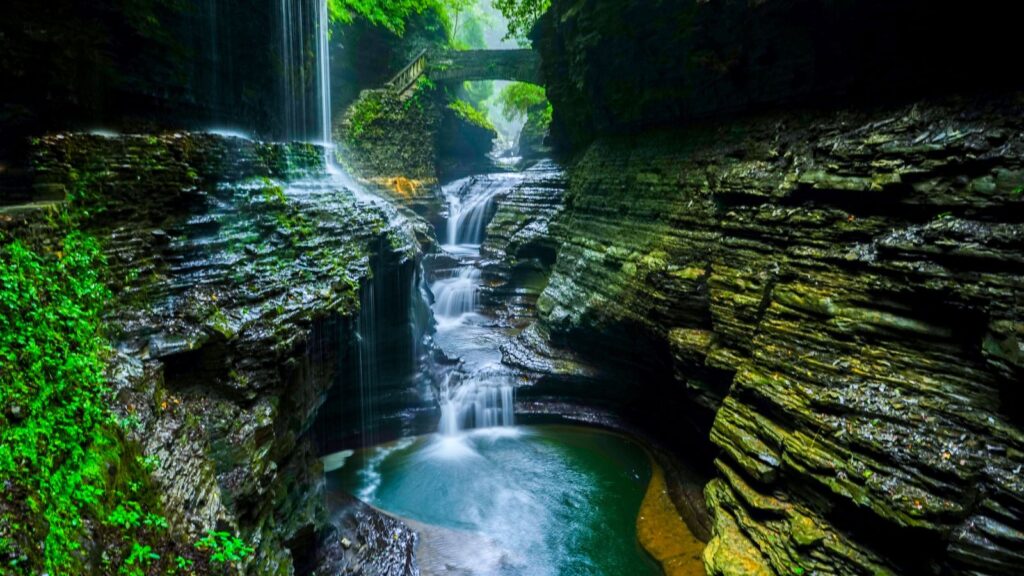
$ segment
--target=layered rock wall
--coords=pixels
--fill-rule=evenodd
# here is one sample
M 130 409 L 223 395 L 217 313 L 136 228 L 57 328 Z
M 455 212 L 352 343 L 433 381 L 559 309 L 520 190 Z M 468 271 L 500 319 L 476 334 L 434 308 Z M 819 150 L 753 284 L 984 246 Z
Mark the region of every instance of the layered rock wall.
M 236 531 L 257 550 L 245 563 L 252 574 L 291 574 L 327 562 L 318 547 L 333 530 L 327 524 L 322 470 L 313 436 L 315 418 L 329 390 L 354 361 L 350 356 L 362 289 L 373 275 L 384 281 L 415 271 L 418 246 L 412 233 L 380 209 L 358 203 L 350 192 L 323 177 L 323 150 L 309 145 L 263 144 L 240 139 L 188 134 L 107 138 L 77 135 L 47 137 L 33 143 L 36 187 L 64 191 L 88 213 L 85 226 L 103 242 L 115 295 L 107 321 L 116 353 L 111 361 L 112 409 L 127 426 L 127 434 L 155 464 L 152 473 L 173 532 L 191 542 L 212 529 Z
M 580 375 L 576 364 L 544 359 L 570 352 L 629 376 L 590 386 L 596 396 L 616 387 L 636 405 L 652 397 L 673 419 L 675 436 L 693 439 L 687 420 L 696 421 L 713 444 L 715 477 L 705 489 L 715 532 L 704 558 L 711 574 L 1020 573 L 1024 540 L 1024 438 L 1017 386 L 1024 374 L 1024 261 L 1024 149 L 1021 96 L 958 98 L 865 110 L 790 112 L 594 142 L 571 170 L 566 205 L 552 229 L 561 246 L 551 281 L 539 300 L 540 324 L 519 339 L 524 349 L 534 348 L 533 367 L 554 376 Z

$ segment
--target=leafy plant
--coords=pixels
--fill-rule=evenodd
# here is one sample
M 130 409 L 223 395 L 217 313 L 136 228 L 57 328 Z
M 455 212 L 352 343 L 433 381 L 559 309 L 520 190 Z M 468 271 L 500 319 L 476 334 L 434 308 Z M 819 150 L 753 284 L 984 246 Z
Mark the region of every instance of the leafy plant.
M 486 116 L 480 111 L 464 100 L 457 99 L 449 104 L 448 108 L 454 112 L 458 116 L 469 123 L 488 130 L 494 130 L 494 126 Z
M 72 553 L 80 546 L 75 538 L 84 508 L 96 505 L 103 490 L 104 449 L 112 441 L 102 433 L 104 426 L 113 424 L 104 399 L 106 391 L 103 372 L 107 346 L 101 332 L 100 313 L 110 294 L 103 284 L 105 261 L 96 238 L 71 230 L 52 252 L 36 252 L 18 240 L 0 248 L 0 361 L 4 368 L 0 373 L 0 429 L 0 474 L 29 495 L 27 505 L 46 522 L 44 562 L 50 573 L 66 573 L 75 562 Z
M 152 547 L 135 542 L 133 546 L 130 554 L 119 571 L 120 574 L 131 576 L 144 576 L 145 572 L 140 569 L 161 558 L 159 554 L 153 551 Z
M 133 413 L 119 419 L 111 412 L 104 372 L 109 349 L 100 318 L 112 295 L 104 283 L 110 279 L 99 240 L 77 228 L 104 199 L 93 191 L 77 185 L 69 204 L 50 211 L 44 232 L 49 242 L 37 242 L 32 234 L 24 240 L 0 239 L 0 471 L 6 497 L 0 500 L 0 556 L 7 574 L 83 574 L 83 543 L 104 545 L 104 573 L 143 575 L 163 568 L 156 550 L 177 547 L 165 533 L 169 522 L 156 512 L 158 497 L 146 473 L 158 464 L 155 457 L 141 458 L 121 433 L 122 428 L 138 429 L 142 424 Z M 74 178 L 78 184 L 95 181 L 87 175 Z
M 216 564 L 230 564 L 239 562 L 253 553 L 254 549 L 248 546 L 244 541 L 228 532 L 220 531 L 209 531 L 206 536 L 199 540 L 195 545 L 197 549 L 208 552 L 212 561 Z
M 527 35 L 540 16 L 544 14 L 550 6 L 550 0 L 493 0 L 493 4 L 504 16 L 508 22 L 508 31 L 506 38 L 515 38 L 524 41 Z
M 331 21 L 349 24 L 358 16 L 364 18 L 373 25 L 388 30 L 398 36 L 404 36 L 407 21 L 413 16 L 428 10 L 433 10 L 444 16 L 444 5 L 441 0 L 328 0 L 328 9 Z

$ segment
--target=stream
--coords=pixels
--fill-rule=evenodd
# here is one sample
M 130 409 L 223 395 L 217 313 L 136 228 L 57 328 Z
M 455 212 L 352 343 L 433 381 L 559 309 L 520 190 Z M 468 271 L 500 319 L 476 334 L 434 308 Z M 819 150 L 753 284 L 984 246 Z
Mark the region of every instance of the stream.
M 515 332 L 481 297 L 486 259 L 480 251 L 500 198 L 519 187 L 550 175 L 555 165 L 545 163 L 532 170 L 473 175 L 442 186 L 447 208 L 447 227 L 439 234 L 440 248 L 425 265 L 435 323 L 434 346 L 451 362 L 433 370 L 439 416 L 435 433 L 401 438 L 378 444 L 364 442 L 363 448 L 328 457 L 328 490 L 351 494 L 373 506 L 401 518 L 421 535 L 416 555 L 422 574 L 498 575 L 660 575 L 658 564 L 643 550 L 637 539 L 636 519 L 653 469 L 644 448 L 626 437 L 589 427 L 517 425 L 514 407 L 515 387 L 520 375 L 501 363 L 500 346 Z

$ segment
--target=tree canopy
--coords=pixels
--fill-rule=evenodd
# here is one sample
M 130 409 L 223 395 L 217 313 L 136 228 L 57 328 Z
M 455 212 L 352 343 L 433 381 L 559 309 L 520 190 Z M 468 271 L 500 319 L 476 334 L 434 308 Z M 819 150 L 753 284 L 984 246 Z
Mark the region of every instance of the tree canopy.
M 332 21 L 348 24 L 357 16 L 361 16 L 375 26 L 383 27 L 399 36 L 404 34 L 407 20 L 412 16 L 428 10 L 435 10 L 443 15 L 447 15 L 446 7 L 453 4 L 461 5 L 466 3 L 466 0 L 328 0 L 328 8 Z
M 537 20 L 550 6 L 550 0 L 493 0 L 493 4 L 504 16 L 508 22 L 508 33 L 506 38 L 524 39 Z

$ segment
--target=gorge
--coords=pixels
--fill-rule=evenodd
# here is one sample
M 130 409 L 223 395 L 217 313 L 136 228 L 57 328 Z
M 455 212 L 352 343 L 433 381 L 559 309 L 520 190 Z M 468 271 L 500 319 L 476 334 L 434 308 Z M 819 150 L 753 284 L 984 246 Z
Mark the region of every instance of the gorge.
M 0 24 L 0 482 L 0 574 L 547 575 L 1017 575 L 1024 572 L 1024 317 L 1024 91 L 1012 66 L 1021 52 L 1012 6 L 992 1 L 956 6 L 913 0 L 681 0 L 487 0 L 58 1 L 41 6 L 13 0 Z

